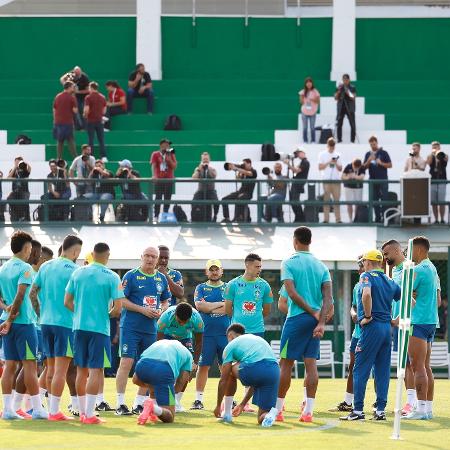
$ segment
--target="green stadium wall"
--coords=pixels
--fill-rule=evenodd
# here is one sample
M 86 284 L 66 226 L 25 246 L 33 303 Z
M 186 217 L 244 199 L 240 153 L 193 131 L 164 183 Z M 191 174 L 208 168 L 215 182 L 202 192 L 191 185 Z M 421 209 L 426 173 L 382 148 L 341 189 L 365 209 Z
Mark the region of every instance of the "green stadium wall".
M 416 18 L 414 19 L 357 19 L 356 24 L 356 68 L 358 80 L 450 80 L 450 60 L 448 56 L 450 52 L 450 18 Z M 425 84 L 422 89 L 427 89 Z

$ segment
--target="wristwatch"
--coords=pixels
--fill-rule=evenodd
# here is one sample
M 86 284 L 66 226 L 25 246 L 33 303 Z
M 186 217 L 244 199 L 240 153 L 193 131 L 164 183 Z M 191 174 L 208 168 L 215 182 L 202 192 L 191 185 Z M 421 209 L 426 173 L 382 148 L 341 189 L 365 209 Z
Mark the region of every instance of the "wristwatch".
M 364 318 L 368 320 L 372 318 L 372 314 L 371 316 L 366 316 L 365 314 Z

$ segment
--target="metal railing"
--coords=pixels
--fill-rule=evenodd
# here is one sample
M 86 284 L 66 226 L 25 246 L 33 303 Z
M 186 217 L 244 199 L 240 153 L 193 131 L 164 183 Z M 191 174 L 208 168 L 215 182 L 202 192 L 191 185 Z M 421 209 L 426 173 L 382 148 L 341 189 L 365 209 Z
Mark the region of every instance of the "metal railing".
M 106 224 L 131 223 L 135 224 L 156 223 L 155 212 L 166 209 L 172 211 L 175 205 L 183 210 L 187 216 L 193 218 L 192 222 L 202 224 L 211 224 L 216 212 L 218 223 L 222 218 L 221 211 L 224 205 L 235 208 L 235 220 L 230 216 L 230 222 L 236 222 L 240 225 L 252 224 L 269 225 L 271 205 L 278 208 L 278 224 L 307 223 L 311 224 L 323 222 L 322 214 L 324 207 L 330 207 L 330 216 L 333 217 L 333 209 L 340 207 L 343 224 L 374 224 L 374 208 L 386 209 L 400 206 L 399 195 L 389 194 L 390 198 L 374 200 L 374 187 L 381 184 L 388 184 L 390 192 L 399 191 L 399 180 L 371 180 L 357 181 L 362 184 L 363 201 L 346 201 L 343 188 L 339 201 L 323 200 L 323 180 L 308 180 L 290 179 L 286 181 L 287 192 L 284 200 L 270 200 L 266 198 L 270 188 L 267 180 L 222 180 L 179 178 L 171 180 L 143 178 L 134 180 L 119 178 L 109 179 L 60 179 L 56 181 L 70 183 L 71 191 L 70 199 L 66 190 L 64 198 L 54 199 L 49 193 L 49 186 L 54 185 L 55 180 L 43 179 L 20 179 L 28 185 L 27 193 L 17 191 L 5 192 L 5 183 L 13 180 L 3 180 L 3 197 L 0 201 L 0 222 L 9 223 L 23 223 L 50 222 L 54 224 L 63 224 L 68 222 L 84 224 L 98 223 L 99 212 L 93 215 L 91 209 L 100 210 L 102 205 L 112 205 L 113 213 L 110 208 L 105 220 Z M 366 212 L 363 220 L 349 222 L 345 205 L 354 205 L 355 209 L 363 207 Z M 222 199 L 230 194 L 249 184 L 254 184 L 252 197 L 243 195 L 239 198 Z M 300 194 L 299 200 L 293 199 L 290 194 L 296 185 L 303 186 L 304 192 Z M 171 199 L 157 197 L 157 192 L 167 190 L 172 192 Z M 109 185 L 112 198 L 100 198 L 99 192 L 106 190 Z M 174 224 L 173 217 L 159 217 L 160 221 L 168 225 Z M 87 198 L 83 195 L 72 195 L 83 190 L 88 194 L 93 194 L 94 198 Z M 326 181 L 326 184 L 339 184 L 343 186 L 344 181 Z M 438 184 L 450 184 L 445 180 L 438 180 Z M 295 212 L 297 208 L 297 219 L 301 216 L 301 220 L 295 220 Z M 449 205 L 447 198 L 441 205 Z M 299 206 L 303 214 L 298 214 Z

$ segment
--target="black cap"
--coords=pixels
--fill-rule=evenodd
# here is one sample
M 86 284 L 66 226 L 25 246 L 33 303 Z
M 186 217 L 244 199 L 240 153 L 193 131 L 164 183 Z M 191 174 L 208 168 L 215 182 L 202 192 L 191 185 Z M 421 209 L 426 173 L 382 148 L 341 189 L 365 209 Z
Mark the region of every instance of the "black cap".
M 160 140 L 160 146 L 163 143 L 167 143 L 167 144 L 171 145 L 172 143 L 169 139 L 165 138 L 164 138 Z

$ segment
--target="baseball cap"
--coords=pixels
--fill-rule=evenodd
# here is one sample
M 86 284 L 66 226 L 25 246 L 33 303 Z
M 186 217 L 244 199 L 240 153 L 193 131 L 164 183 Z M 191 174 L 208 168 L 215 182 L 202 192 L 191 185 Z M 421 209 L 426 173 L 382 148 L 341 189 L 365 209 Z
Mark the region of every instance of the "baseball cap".
M 383 256 L 381 252 L 379 250 L 375 249 L 372 249 L 365 252 L 362 257 L 361 260 L 366 260 L 382 262 L 383 260 Z
M 121 161 L 118 162 L 120 163 L 118 163 L 120 167 L 132 168 L 132 164 L 130 160 L 125 159 Z
M 207 261 L 206 265 L 206 269 L 208 270 L 212 267 L 215 266 L 219 268 L 222 268 L 222 264 L 220 260 L 216 259 L 211 259 Z

